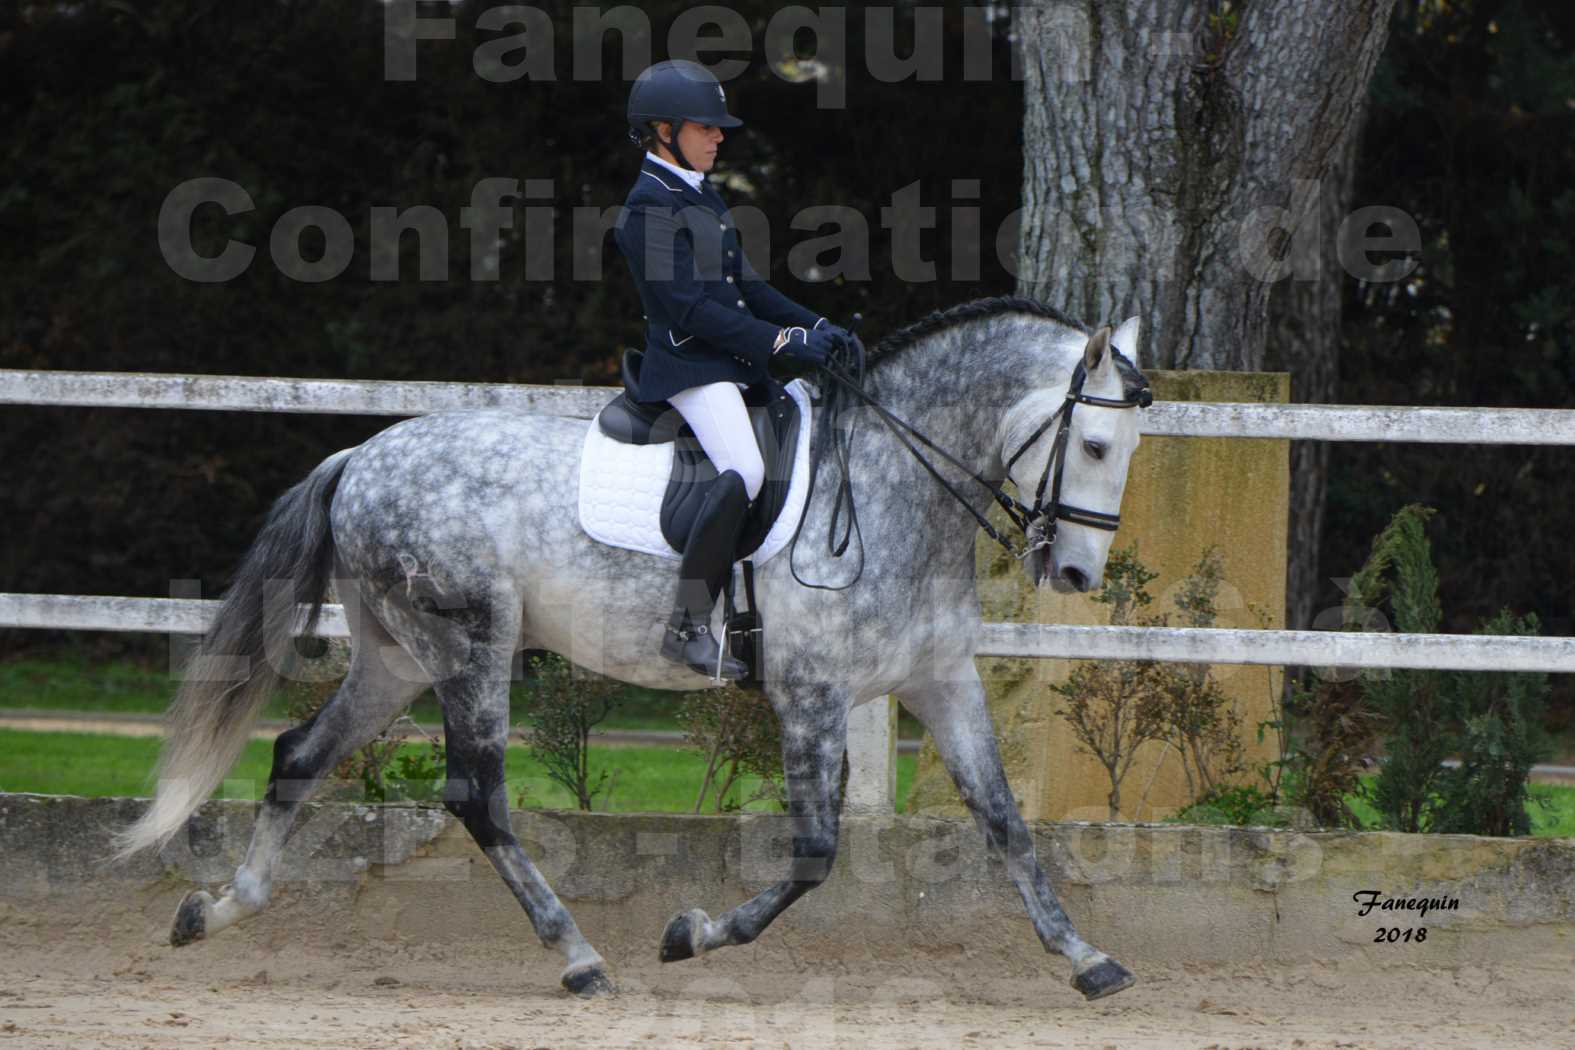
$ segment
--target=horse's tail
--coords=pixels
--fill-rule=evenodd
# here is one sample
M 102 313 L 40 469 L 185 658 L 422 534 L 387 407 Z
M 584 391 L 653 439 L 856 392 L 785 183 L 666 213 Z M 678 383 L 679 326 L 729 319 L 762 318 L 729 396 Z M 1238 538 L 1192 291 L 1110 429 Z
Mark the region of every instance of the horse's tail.
M 318 622 L 333 564 L 334 545 L 327 508 L 352 450 L 346 449 L 329 457 L 274 504 L 259 534 L 243 558 L 209 631 L 185 668 L 182 683 L 166 717 L 166 738 L 156 771 L 157 795 L 140 819 L 115 836 L 116 860 L 168 842 L 218 785 L 242 753 L 259 712 L 288 669 L 298 601 L 311 606 L 301 633 L 311 633 Z

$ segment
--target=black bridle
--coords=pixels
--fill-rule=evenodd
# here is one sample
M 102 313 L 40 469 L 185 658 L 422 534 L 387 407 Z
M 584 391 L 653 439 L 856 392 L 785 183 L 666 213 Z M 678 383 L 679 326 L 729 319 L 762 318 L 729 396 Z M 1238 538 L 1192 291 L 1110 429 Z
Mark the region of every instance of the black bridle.
M 1008 474 L 1012 465 L 1053 426 L 1057 427 L 1051 451 L 1037 485 L 1033 506 L 1027 506 L 972 470 L 911 425 L 889 413 L 863 390 L 865 359 L 863 343 L 854 338 L 819 371 L 836 382 L 842 391 L 855 396 L 868 405 L 899 441 L 955 500 L 972 514 L 982 529 L 1018 561 L 1038 550 L 1048 550 L 1054 543 L 1059 520 L 1114 532 L 1119 526 L 1120 514 L 1085 509 L 1061 502 L 1060 496 L 1073 413 L 1077 404 L 1125 409 L 1149 406 L 1154 398 L 1146 383 L 1129 398 L 1115 399 L 1090 396 L 1082 392 L 1088 374 L 1082 359 L 1075 366 L 1063 404 L 1030 435 L 1005 463 Z M 833 444 L 842 474 L 828 527 L 828 548 L 833 557 L 842 557 L 854 533 L 859 533 L 848 466 L 851 433 L 844 435 L 837 426 L 846 400 L 834 391 L 824 399 L 826 436 Z M 1025 539 L 1020 550 L 948 482 L 903 431 L 986 487 Z M 810 588 L 838 590 L 851 586 L 859 577 L 837 588 L 805 582 L 791 565 L 813 490 L 823 443 L 810 463 L 810 485 L 805 504 L 806 510 L 793 535 L 789 561 L 796 581 Z M 836 526 L 846 500 L 848 521 L 839 544 L 835 539 Z M 1135 366 L 1112 345 L 1108 351 L 1137 372 Z
M 1115 532 L 1120 524 L 1120 515 L 1080 508 L 1063 502 L 1060 497 L 1073 413 L 1077 404 L 1120 409 L 1146 407 L 1153 403 L 1152 393 L 1145 384 L 1133 398 L 1112 399 L 1085 395 L 1082 391 L 1087 375 L 1085 363 L 1080 359 L 1074 369 L 1063 404 L 1021 444 L 1005 464 L 1006 471 L 1059 419 L 1052 449 L 1038 483 L 1033 506 L 1028 509 L 1014 499 L 1011 507 L 1003 506 L 1025 537 L 1025 549 L 1013 555 L 1020 560 L 1036 549 L 1047 549 L 1054 543 L 1057 521 L 1063 521 Z M 1112 346 L 1108 350 L 1122 360 L 1119 350 Z M 1045 501 L 1047 481 L 1050 488 L 1049 502 Z

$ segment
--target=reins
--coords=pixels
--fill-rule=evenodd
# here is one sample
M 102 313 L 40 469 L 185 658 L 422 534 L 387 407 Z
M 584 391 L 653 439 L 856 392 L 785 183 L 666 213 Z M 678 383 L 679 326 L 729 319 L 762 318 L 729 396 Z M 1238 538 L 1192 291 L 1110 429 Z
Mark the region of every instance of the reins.
M 848 393 L 862 400 L 935 480 L 974 517 L 982 529 L 1018 561 L 1054 543 L 1058 520 L 1114 532 L 1119 526 L 1120 514 L 1090 510 L 1061 502 L 1060 497 L 1072 416 L 1076 405 L 1125 409 L 1150 406 L 1153 395 L 1145 383 L 1131 398 L 1113 399 L 1082 394 L 1088 371 L 1081 359 L 1074 369 L 1063 403 L 1024 441 L 1006 462 L 1007 470 L 1059 420 L 1051 451 L 1037 485 L 1033 506 L 1026 505 L 974 471 L 918 430 L 880 405 L 862 387 L 866 364 L 863 344 L 856 337 L 845 344 L 842 355 L 851 359 L 821 366 L 819 370 L 838 385 L 824 400 L 826 435 L 836 453 L 841 476 L 828 525 L 828 552 L 840 559 L 854 535 L 859 535 L 861 554 L 859 571 L 851 582 L 837 587 L 803 581 L 792 561 L 812 496 L 824 442 L 816 447 L 810 463 L 810 478 L 805 507 L 789 547 L 790 570 L 799 584 L 816 589 L 841 590 L 852 586 L 862 575 L 862 535 L 859 529 L 848 464 L 851 433 L 844 436 L 839 425 Z M 905 435 L 903 430 L 987 489 L 1026 540 L 1021 549 L 991 524 Z M 840 544 L 834 537 L 845 499 L 848 519 Z M 1116 359 L 1131 364 L 1114 346 L 1109 347 Z M 1048 484 L 1051 499 L 1044 500 Z

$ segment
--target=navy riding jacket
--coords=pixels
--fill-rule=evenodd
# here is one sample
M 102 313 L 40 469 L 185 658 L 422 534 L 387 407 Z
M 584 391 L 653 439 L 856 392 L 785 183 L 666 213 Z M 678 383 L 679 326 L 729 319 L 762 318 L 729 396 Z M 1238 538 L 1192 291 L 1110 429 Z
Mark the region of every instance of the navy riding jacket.
M 752 383 L 766 379 L 774 342 L 782 326 L 812 327 L 820 317 L 773 289 L 748 263 L 728 207 L 707 181 L 697 191 L 667 169 L 647 159 L 615 224 L 615 239 L 628 262 L 643 304 L 647 324 L 645 353 L 635 400 L 659 402 L 684 389 L 721 381 Z

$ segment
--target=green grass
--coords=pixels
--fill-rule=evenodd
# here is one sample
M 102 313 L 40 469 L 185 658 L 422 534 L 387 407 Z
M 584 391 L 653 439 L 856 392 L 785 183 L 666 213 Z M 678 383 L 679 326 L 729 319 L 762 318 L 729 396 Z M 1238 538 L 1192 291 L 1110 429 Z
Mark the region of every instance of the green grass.
M 0 790 L 95 797 L 148 795 L 152 789 L 151 775 L 161 742 L 156 738 L 0 730 Z M 598 799 L 597 809 L 616 812 L 690 812 L 703 775 L 704 761 L 698 751 L 651 747 L 591 747 L 591 770 L 605 769 L 616 775 L 608 799 Z M 506 756 L 510 800 L 527 808 L 574 809 L 572 795 L 549 778 L 523 747 L 511 746 Z M 271 763 L 271 742 L 253 740 L 227 778 L 221 797 L 258 799 L 264 790 Z M 905 798 L 914 776 L 915 757 L 904 755 L 898 758 L 899 798 Z M 735 787 L 729 798 L 738 802 L 752 794 L 760 782 L 752 778 Z M 748 803 L 747 810 L 772 811 L 769 802 Z M 405 751 L 423 753 L 425 745 L 411 744 Z
M 1533 783 L 1528 787 L 1532 802 L 1528 807 L 1532 837 L 1575 837 L 1575 787 Z M 1225 826 L 1231 823 L 1232 816 L 1213 807 L 1204 806 L 1191 808 L 1166 821 L 1173 823 Z M 1346 795 L 1345 801 L 1357 819 L 1361 830 L 1382 830 L 1379 813 L 1366 798 L 1359 794 Z M 1374 777 L 1361 777 L 1364 789 L 1371 790 Z M 1253 819 L 1264 816 L 1260 811 Z
M 1528 790 L 1534 802 L 1528 806 L 1533 837 L 1575 837 L 1575 788 L 1551 784 L 1532 784 Z M 1380 826 L 1379 814 L 1365 798 L 1353 795 L 1346 798 L 1347 803 L 1365 828 L 1376 828 Z M 1371 789 L 1373 777 L 1362 777 L 1363 785 Z
M 102 664 L 90 667 L 65 661 L 33 658 L 0 662 L 0 708 L 27 708 L 106 713 L 158 713 L 163 711 L 173 693 L 174 685 L 168 675 L 125 663 Z
M 0 662 L 0 709 L 38 709 L 105 714 L 161 714 L 167 707 L 179 683 L 167 672 L 124 663 L 87 664 L 63 659 L 30 658 Z M 600 727 L 608 729 L 676 729 L 676 716 L 679 694 L 630 687 L 615 712 Z M 415 701 L 409 712 L 419 723 L 442 724 L 441 709 L 430 689 Z M 287 718 L 287 697 L 278 691 L 261 714 L 266 720 Z M 517 723 L 523 716 L 523 697 L 528 686 L 516 682 L 511 689 L 511 717 Z
M 160 745 L 158 738 L 0 730 L 0 791 L 79 795 L 90 797 L 148 795 L 152 789 L 151 775 Z M 696 751 L 676 748 L 595 746 L 591 750 L 592 769 L 615 773 L 610 796 L 597 802 L 597 810 L 617 812 L 691 812 L 703 773 L 703 757 Z M 569 791 L 550 780 L 522 746 L 511 746 L 505 756 L 511 803 L 529 808 L 568 809 L 575 806 Z M 1532 796 L 1549 801 L 1549 806 L 1532 805 L 1533 835 L 1540 837 L 1575 837 L 1575 788 L 1544 784 L 1531 786 Z M 271 764 L 271 742 L 251 741 L 221 790 L 221 797 L 255 799 L 261 796 Z M 910 754 L 897 756 L 898 812 L 902 811 L 914 779 L 916 758 Z M 1367 828 L 1377 827 L 1377 814 L 1365 800 L 1354 796 L 1347 800 Z M 752 778 L 735 787 L 729 798 L 736 803 L 754 792 L 760 782 Z M 771 811 L 771 804 L 757 801 L 744 807 L 752 811 Z M 425 745 L 409 744 L 405 752 L 423 754 Z
M 1537 837 L 1564 837 L 1575 838 L 1575 788 L 1534 783 L 1529 789 L 1534 801 L 1547 800 L 1547 808 L 1537 803 L 1530 807 L 1533 835 Z

